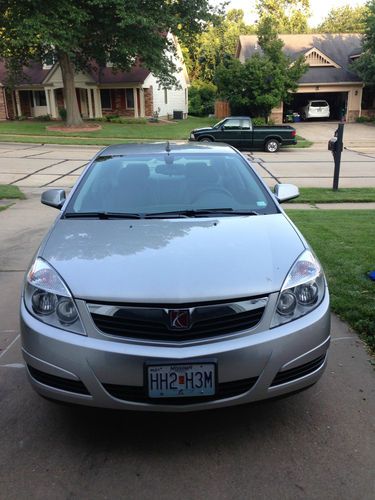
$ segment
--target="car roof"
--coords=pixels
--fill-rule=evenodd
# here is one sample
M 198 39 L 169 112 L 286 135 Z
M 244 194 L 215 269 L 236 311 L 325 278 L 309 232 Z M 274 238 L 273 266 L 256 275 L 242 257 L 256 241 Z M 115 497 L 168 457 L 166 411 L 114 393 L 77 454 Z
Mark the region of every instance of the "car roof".
M 185 154 L 202 153 L 209 154 L 226 153 L 239 154 L 230 146 L 223 143 L 216 143 L 212 144 L 208 143 L 200 144 L 181 144 L 170 142 L 157 142 L 155 143 L 138 143 L 118 144 L 109 146 L 99 152 L 97 157 L 106 156 L 116 156 L 138 154 L 161 154 L 166 152 L 175 153 Z

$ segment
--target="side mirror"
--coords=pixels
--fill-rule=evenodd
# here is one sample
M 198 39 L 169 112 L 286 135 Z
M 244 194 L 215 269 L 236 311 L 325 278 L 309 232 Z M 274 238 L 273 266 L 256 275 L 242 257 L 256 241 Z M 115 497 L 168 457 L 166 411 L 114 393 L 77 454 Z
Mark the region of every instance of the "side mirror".
M 299 196 L 299 190 L 297 186 L 290 184 L 277 184 L 274 189 L 274 193 L 276 197 L 280 203 L 293 199 Z
M 41 203 L 54 208 L 61 209 L 64 203 L 66 198 L 66 194 L 64 190 L 60 189 L 51 189 L 42 193 L 41 198 Z

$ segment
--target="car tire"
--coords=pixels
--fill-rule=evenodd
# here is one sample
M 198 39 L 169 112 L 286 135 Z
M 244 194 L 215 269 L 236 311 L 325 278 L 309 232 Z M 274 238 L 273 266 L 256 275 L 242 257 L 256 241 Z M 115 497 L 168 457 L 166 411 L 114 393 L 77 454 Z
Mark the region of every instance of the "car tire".
M 280 147 L 280 142 L 275 139 L 270 139 L 266 141 L 264 147 L 265 151 L 270 153 L 274 153 L 278 151 Z
M 203 137 L 199 139 L 199 142 L 213 142 L 213 139 L 209 137 Z

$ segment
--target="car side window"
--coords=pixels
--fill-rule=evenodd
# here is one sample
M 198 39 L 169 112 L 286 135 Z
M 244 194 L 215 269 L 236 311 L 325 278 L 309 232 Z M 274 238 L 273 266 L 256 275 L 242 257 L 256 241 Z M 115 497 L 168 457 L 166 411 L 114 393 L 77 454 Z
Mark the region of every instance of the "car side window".
M 230 119 L 232 120 L 227 120 L 224 124 L 224 129 L 227 130 L 238 130 L 241 128 L 240 125 L 240 120 L 236 119 Z

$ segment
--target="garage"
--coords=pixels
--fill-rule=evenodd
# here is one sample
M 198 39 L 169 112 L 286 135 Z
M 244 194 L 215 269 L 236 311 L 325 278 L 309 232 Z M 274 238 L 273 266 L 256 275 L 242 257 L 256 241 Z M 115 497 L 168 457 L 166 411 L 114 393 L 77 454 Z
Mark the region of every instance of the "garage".
M 330 107 L 330 115 L 329 120 L 341 120 L 346 113 L 348 102 L 348 92 L 308 92 L 304 93 L 296 93 L 292 94 L 290 101 L 283 104 L 283 121 L 287 122 L 287 115 L 297 113 L 301 114 L 301 108 L 306 105 L 309 100 L 318 100 L 327 101 Z M 327 121 L 324 117 L 322 120 Z M 318 119 L 314 119 L 314 121 L 318 121 Z
M 283 44 L 283 50 L 286 56 L 292 60 L 303 59 L 306 64 L 306 71 L 297 82 L 297 87 L 292 95 L 290 103 L 283 103 L 272 109 L 270 118 L 276 123 L 281 123 L 289 112 L 300 112 L 302 106 L 309 100 L 326 100 L 330 106 L 330 120 L 336 121 L 341 119 L 345 108 L 345 121 L 354 122 L 361 114 L 361 103 L 363 87 L 363 83 L 358 75 L 354 73 L 351 64 L 354 58 L 361 53 L 361 34 L 339 34 L 284 34 L 278 36 Z M 244 62 L 260 51 L 257 35 L 241 35 L 236 55 L 240 61 Z

